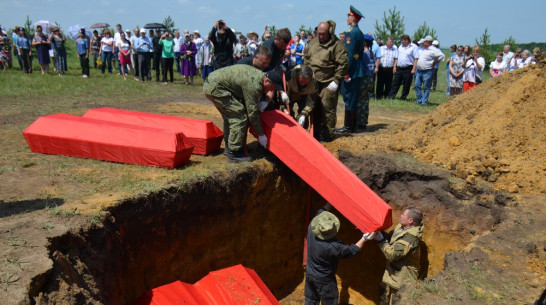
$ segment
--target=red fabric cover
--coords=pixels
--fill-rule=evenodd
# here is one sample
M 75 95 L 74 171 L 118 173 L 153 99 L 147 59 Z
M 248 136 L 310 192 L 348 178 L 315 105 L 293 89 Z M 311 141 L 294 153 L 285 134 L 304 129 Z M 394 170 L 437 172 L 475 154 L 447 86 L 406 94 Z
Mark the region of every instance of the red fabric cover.
M 388 229 L 392 224 L 392 208 L 386 203 L 322 145 L 317 141 L 293 119 L 285 113 L 276 110 L 261 113 L 261 118 L 265 133 L 268 139 L 268 149 L 332 205 L 353 224 L 363 232 L 371 232 L 382 229 Z
M 127 110 L 112 108 L 89 109 L 83 116 L 86 117 L 103 120 L 149 127 L 173 130 L 177 132 L 183 132 L 190 144 L 194 146 L 193 153 L 205 155 L 219 150 L 223 137 L 223 133 L 214 123 L 210 121 L 187 118 L 165 115 Z
M 34 152 L 72 156 L 118 162 L 170 168 L 175 168 L 188 162 L 193 148 L 187 142 L 183 134 L 168 130 L 104 121 L 65 114 L 57 114 L 41 117 L 28 127 L 23 134 L 30 148 Z
M 216 271 L 211 272 L 205 277 L 193 285 L 188 284 L 178 281 L 158 287 L 146 292 L 131 305 L 165 305 L 184 304 L 231 305 L 247 304 L 276 305 L 280 304 L 254 271 L 241 265 L 231 267 Z

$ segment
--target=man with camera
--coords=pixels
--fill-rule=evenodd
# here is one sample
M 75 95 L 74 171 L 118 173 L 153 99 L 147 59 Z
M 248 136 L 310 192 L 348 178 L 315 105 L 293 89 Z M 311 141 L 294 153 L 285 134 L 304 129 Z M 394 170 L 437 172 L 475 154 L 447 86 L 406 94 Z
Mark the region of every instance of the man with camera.
M 225 21 L 221 20 L 217 20 L 214 26 L 209 34 L 209 39 L 212 43 L 214 47 L 214 54 L 212 62 L 212 66 L 215 70 L 224 67 L 228 66 L 233 65 L 234 61 L 233 56 L 234 51 L 233 46 L 237 41 L 236 37 L 232 30 L 228 27 L 226 25 Z

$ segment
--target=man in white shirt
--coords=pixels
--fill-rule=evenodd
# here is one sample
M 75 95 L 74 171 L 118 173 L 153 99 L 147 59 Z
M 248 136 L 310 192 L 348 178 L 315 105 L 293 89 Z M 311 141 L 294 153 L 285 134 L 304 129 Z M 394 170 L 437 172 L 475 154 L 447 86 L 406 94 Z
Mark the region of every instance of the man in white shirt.
M 377 76 L 376 95 L 375 94 L 376 99 L 388 98 L 391 88 L 392 83 L 395 59 L 397 58 L 397 48 L 394 44 L 393 38 L 389 36 L 386 41 L 386 44 L 380 47 L 379 55 L 376 60 L 375 72 Z
M 397 49 L 397 58 L 395 58 L 393 68 L 394 77 L 392 87 L 388 97 L 393 100 L 396 96 L 401 85 L 403 85 L 403 87 L 400 99 L 405 100 L 409 93 L 413 76 L 415 72 L 419 56 L 418 47 L 412 43 L 409 35 L 401 35 L 401 44 Z
M 173 39 L 174 45 L 174 49 L 176 68 L 176 72 L 179 73 L 180 73 L 180 48 L 182 43 L 184 43 L 184 39 L 182 39 L 178 30 L 174 32 L 176 33 L 175 34 Z
M 445 55 L 437 48 L 432 46 L 433 38 L 429 35 L 424 38 L 423 47 L 419 51 L 419 57 L 417 63 L 416 78 L 414 88 L 416 91 L 417 99 L 417 103 L 425 106 L 428 102 L 434 69 L 434 66 L 439 62 L 445 59 Z

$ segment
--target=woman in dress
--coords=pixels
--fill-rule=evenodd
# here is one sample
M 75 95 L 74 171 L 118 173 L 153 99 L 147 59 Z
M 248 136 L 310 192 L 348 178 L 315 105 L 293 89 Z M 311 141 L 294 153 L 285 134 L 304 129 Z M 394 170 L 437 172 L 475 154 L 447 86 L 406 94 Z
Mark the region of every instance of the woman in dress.
M 34 36 L 32 42 L 32 46 L 36 47 L 36 51 L 42 75 L 49 73 L 49 63 L 50 65 L 49 50 L 51 45 L 48 40 L 45 34 L 43 33 L 42 26 L 38 25 L 36 28 L 36 32 Z
M 49 42 L 50 42 L 54 52 L 55 60 L 56 70 L 59 76 L 63 74 L 68 71 L 67 66 L 67 53 L 64 45 L 66 38 L 60 29 L 58 27 L 54 28 L 52 33 L 49 37 Z
M 196 67 L 195 56 L 197 52 L 196 46 L 189 35 L 185 35 L 185 42 L 181 46 L 180 55 L 181 53 L 181 75 L 185 75 L 185 83 L 186 85 L 190 84 L 193 85 L 193 78 L 196 74 Z
M 464 72 L 464 68 L 465 58 L 463 51 L 464 50 L 463 46 L 459 46 L 456 50 L 456 54 L 450 58 L 449 65 L 449 90 L 450 96 L 461 94 L 463 89 L 463 80 L 462 76 Z
M 139 80 L 135 77 L 134 71 L 131 60 L 131 45 L 129 41 L 127 40 L 124 32 L 120 32 L 120 41 L 117 45 L 117 47 L 119 51 L 119 63 L 121 66 L 121 72 L 124 78 L 125 81 L 126 79 L 126 72 L 127 68 L 124 66 L 127 66 L 130 72 L 135 80 Z
M 110 31 L 106 28 L 103 33 L 103 37 L 101 40 L 101 47 L 99 53 L 99 55 L 101 55 L 102 64 L 101 69 L 102 74 L 106 73 L 105 72 L 106 65 L 108 65 L 108 73 L 112 74 L 112 59 L 114 47 L 114 40 L 110 35 Z

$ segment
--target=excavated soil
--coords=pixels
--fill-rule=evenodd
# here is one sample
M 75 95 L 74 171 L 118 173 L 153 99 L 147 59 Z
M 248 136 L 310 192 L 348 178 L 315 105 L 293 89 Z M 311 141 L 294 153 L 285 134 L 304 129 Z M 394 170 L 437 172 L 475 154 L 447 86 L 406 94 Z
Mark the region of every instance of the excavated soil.
M 435 163 L 456 172 L 457 176 L 472 184 L 479 180 L 491 182 L 495 189 L 506 190 L 512 193 L 546 193 L 546 73 L 544 65 L 509 72 L 494 78 L 440 106 L 430 114 L 424 116 L 409 126 L 400 129 L 397 133 L 378 136 L 373 135 L 343 138 L 336 141 L 335 146 L 353 151 L 370 150 L 384 150 L 408 153 L 427 163 Z

